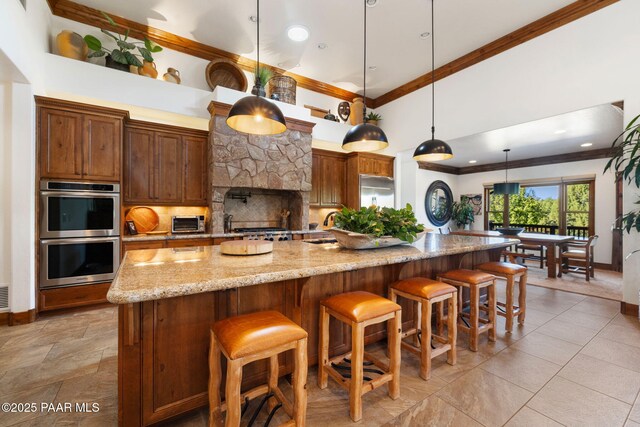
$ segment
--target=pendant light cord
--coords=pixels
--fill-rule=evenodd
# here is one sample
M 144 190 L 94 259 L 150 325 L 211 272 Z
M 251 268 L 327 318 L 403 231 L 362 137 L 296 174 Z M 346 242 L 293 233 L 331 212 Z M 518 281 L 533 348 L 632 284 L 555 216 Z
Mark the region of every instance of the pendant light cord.
M 434 61 L 435 55 L 434 48 L 435 44 L 434 41 L 435 37 L 434 22 L 434 0 L 431 0 L 431 26 L 432 30 L 431 35 L 431 76 L 432 98 L 432 127 L 431 125 L 432 140 L 436 139 L 435 138 L 435 91 L 434 84 L 435 86 L 434 65 Z
M 505 163 L 505 183 L 508 183 L 508 154 L 510 150 L 508 149 L 505 150 L 505 154 L 506 158 Z
M 257 57 L 255 73 L 257 85 L 260 87 L 262 86 L 262 82 L 261 82 L 259 74 L 260 56 L 259 44 L 260 42 L 260 1 L 256 0 L 257 8 L 257 38 L 256 36 L 257 42 Z
M 366 104 L 366 75 L 367 53 L 367 0 L 363 0 L 364 20 L 364 49 L 363 72 L 363 118 L 366 123 L 366 113 L 367 109 Z

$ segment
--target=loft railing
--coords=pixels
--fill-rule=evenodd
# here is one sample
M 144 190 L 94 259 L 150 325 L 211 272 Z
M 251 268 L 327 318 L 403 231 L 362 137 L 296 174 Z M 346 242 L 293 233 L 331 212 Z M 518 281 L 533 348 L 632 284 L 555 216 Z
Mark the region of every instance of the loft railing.
M 520 224 L 510 224 L 510 227 L 520 227 L 525 229 L 525 232 L 532 233 L 537 233 L 555 235 L 559 234 L 559 225 Z M 577 238 L 587 239 L 589 236 L 589 228 L 581 226 L 567 226 L 567 235 Z M 489 229 L 494 230 L 497 228 L 501 228 L 503 223 L 489 222 Z

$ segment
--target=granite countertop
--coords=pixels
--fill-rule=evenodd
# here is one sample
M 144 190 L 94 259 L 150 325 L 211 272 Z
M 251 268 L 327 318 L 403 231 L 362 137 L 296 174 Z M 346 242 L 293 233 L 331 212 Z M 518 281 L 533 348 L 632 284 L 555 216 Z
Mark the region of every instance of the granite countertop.
M 122 242 L 154 241 L 177 240 L 188 239 L 204 239 L 217 238 L 238 237 L 242 237 L 246 235 L 256 234 L 254 233 L 197 233 L 173 234 L 170 233 L 162 235 L 148 235 L 144 234 L 134 235 L 126 235 L 122 236 Z M 294 234 L 305 234 L 326 233 L 330 230 L 318 229 L 316 230 L 290 230 L 289 233 Z
M 310 244 L 302 241 L 274 242 L 273 253 L 251 256 L 229 256 L 220 254 L 220 246 L 206 246 L 187 248 L 147 249 L 127 252 L 106 296 L 111 303 L 121 304 L 168 298 L 286 280 L 347 271 L 488 249 L 505 247 L 518 243 L 517 239 L 428 234 L 413 244 L 381 249 L 363 250 L 347 250 L 336 244 Z

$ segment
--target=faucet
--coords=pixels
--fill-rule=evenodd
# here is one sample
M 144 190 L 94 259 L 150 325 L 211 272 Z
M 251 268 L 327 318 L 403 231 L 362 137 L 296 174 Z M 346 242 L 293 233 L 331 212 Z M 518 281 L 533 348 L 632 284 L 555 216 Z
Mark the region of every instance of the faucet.
M 324 226 L 328 226 L 330 217 L 340 212 L 338 211 L 333 211 L 329 213 L 328 213 L 324 220 L 323 225 Z
M 225 214 L 224 215 L 224 232 L 227 233 L 231 232 L 232 230 L 232 221 L 233 215 Z

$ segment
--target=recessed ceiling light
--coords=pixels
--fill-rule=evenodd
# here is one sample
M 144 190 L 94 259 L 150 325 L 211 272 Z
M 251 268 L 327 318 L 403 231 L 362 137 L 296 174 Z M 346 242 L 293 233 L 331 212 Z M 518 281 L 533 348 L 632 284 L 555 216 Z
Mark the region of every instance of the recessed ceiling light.
M 473 164 L 477 163 L 477 160 L 471 160 L 467 163 Z
M 373 65 L 371 66 L 370 66 L 367 68 L 371 71 L 373 71 L 377 70 L 377 66 Z
M 290 39 L 294 41 L 301 42 L 307 40 L 309 36 L 309 31 L 306 27 L 299 25 L 295 25 L 288 28 L 287 34 Z
M 377 5 L 377 0 L 366 0 L 366 3 L 368 7 L 373 7 Z
M 583 147 L 589 147 L 593 145 L 592 143 L 584 143 L 579 146 Z
M 422 39 L 426 39 L 430 36 L 430 32 L 424 32 L 420 34 L 420 38 Z
M 556 134 L 562 134 L 567 132 L 568 131 L 564 129 L 561 129 L 557 130 L 553 133 Z
M 323 50 L 327 48 L 329 46 L 325 43 L 320 43 L 317 45 L 318 49 Z
M 296 63 L 295 66 L 297 68 L 298 68 L 302 65 L 300 63 Z
M 248 16 L 250 17 L 248 18 L 251 22 L 256 23 L 258 19 L 257 20 L 257 16 L 253 15 L 250 15 L 252 16 Z
M 279 68 L 283 68 L 285 65 L 285 63 L 281 62 L 279 63 L 277 63 L 277 65 Z

